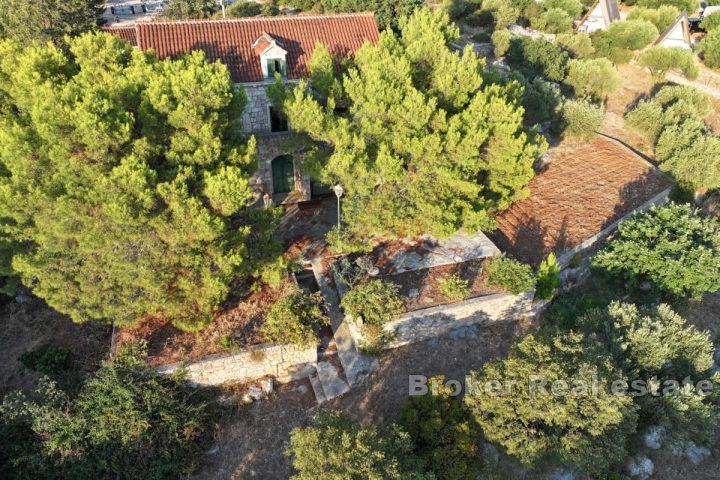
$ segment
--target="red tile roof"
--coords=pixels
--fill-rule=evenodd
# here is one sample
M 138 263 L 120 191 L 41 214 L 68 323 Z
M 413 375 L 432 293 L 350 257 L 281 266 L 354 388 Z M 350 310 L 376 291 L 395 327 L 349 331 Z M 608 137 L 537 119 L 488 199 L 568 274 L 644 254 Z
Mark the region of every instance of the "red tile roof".
M 227 65 L 234 82 L 254 82 L 264 80 L 259 58 L 252 45 L 265 33 L 278 41 L 287 52 L 286 67 L 287 78 L 298 79 L 309 74 L 307 64 L 311 57 L 317 42 L 324 43 L 334 54 L 345 55 L 354 53 L 366 42 L 376 43 L 379 38 L 379 31 L 373 13 L 354 13 L 350 14 L 262 17 L 242 18 L 138 22 L 135 26 L 136 42 L 131 42 L 143 50 L 154 49 L 159 59 L 173 58 L 193 50 L 203 50 L 210 61 L 218 60 Z M 130 41 L 125 28 L 109 28 L 110 33 L 115 33 Z
M 137 46 L 137 38 L 136 29 L 134 25 L 129 27 L 107 27 L 103 29 L 106 31 L 112 33 L 118 36 L 127 41 L 134 46 Z

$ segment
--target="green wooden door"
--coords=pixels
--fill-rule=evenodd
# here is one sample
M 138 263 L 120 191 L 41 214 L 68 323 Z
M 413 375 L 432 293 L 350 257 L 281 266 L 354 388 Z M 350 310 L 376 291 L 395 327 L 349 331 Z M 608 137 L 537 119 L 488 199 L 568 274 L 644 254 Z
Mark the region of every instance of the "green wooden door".
M 273 194 L 286 193 L 294 190 L 294 169 L 292 156 L 288 155 L 284 155 L 275 158 L 272 162 Z

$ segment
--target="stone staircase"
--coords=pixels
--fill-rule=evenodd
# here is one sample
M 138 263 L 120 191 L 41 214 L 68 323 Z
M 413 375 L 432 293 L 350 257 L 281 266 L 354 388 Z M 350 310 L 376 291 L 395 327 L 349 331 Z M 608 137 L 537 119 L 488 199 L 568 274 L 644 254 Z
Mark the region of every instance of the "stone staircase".
M 342 379 L 336 367 L 329 362 L 318 362 L 316 368 L 316 373 L 310 376 L 310 380 L 314 393 L 319 404 L 340 396 L 348 392 L 351 388 L 346 381 Z
M 324 273 L 320 259 L 316 258 L 311 261 L 314 274 L 319 287 L 328 305 L 328 314 L 330 318 L 339 359 L 347 382 L 342 379 L 333 365 L 326 362 L 318 362 L 317 374 L 310 378 L 316 395 L 322 391 L 323 397 L 317 395 L 319 403 L 328 399 L 328 394 L 332 395 L 343 390 L 334 377 L 346 384 L 347 389 L 336 395 L 341 395 L 354 386 L 362 382 L 367 376 L 378 368 L 378 361 L 361 353 L 351 333 L 347 322 L 339 306 L 339 298 L 330 278 Z M 328 385 L 328 391 L 324 390 L 323 378 Z M 317 382 L 322 389 L 315 388 Z

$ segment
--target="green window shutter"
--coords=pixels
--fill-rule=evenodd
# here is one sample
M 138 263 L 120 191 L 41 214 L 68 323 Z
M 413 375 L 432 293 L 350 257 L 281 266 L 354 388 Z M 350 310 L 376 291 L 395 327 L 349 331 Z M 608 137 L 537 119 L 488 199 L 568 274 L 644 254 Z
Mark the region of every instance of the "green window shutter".
M 269 78 L 273 78 L 274 76 L 275 68 L 274 64 L 274 60 L 268 58 L 267 63 L 267 77 Z
M 284 77 L 286 77 L 286 63 L 285 59 L 281 59 L 280 61 L 281 71 L 281 75 Z

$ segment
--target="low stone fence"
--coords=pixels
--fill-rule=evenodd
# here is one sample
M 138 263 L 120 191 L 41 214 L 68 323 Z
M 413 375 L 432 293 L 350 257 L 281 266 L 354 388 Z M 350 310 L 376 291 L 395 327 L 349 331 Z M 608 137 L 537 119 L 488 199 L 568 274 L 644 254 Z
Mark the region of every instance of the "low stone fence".
M 281 383 L 307 377 L 311 375 L 317 362 L 317 347 L 301 349 L 291 345 L 274 345 L 266 344 L 252 347 L 248 350 L 233 354 L 212 356 L 193 363 L 179 363 L 160 367 L 156 370 L 162 373 L 170 373 L 182 367 L 186 368 L 188 380 L 198 385 L 218 385 L 229 381 L 238 382 L 243 382 L 267 376 L 271 376 Z
M 534 290 L 519 295 L 503 294 L 497 294 L 477 297 L 456 303 L 438 306 L 406 313 L 397 319 L 384 325 L 384 330 L 393 338 L 386 347 L 390 349 L 425 340 L 442 335 L 459 328 L 484 323 L 518 318 L 525 315 L 530 316 L 534 315 L 533 306 Z M 358 344 L 362 344 L 362 335 L 361 328 L 357 322 L 353 322 L 351 330 Z

